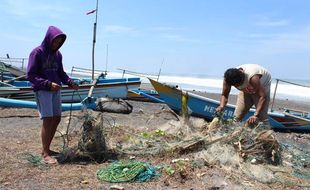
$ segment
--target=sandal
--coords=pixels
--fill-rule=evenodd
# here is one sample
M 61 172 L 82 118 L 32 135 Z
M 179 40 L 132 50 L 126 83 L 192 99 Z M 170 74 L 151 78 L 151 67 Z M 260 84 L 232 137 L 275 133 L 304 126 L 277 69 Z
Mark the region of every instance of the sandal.
M 50 156 L 46 156 L 44 157 L 43 158 L 44 162 L 47 164 L 57 164 L 58 163 L 57 159 L 54 158 Z

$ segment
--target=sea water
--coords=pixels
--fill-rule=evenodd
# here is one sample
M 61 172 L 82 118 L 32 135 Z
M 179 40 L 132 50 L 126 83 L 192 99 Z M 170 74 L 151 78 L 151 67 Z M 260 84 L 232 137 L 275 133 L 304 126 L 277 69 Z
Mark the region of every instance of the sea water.
M 172 84 L 176 84 L 180 87 L 186 90 L 193 90 L 214 93 L 222 93 L 223 78 L 219 77 L 206 77 L 202 76 L 198 77 L 192 76 L 160 76 L 159 81 L 168 83 Z M 288 80 L 278 81 L 277 89 L 276 89 L 277 80 L 273 78 L 271 86 L 271 96 L 273 96 L 275 91 L 276 90 L 276 98 L 282 99 L 295 100 L 302 101 L 310 103 L 310 81 L 304 80 L 294 80 L 290 79 Z M 233 87 L 231 90 L 231 94 L 236 94 L 240 91 Z M 300 84 L 302 86 L 291 84 L 292 83 Z M 283 82 L 284 81 L 288 81 L 289 83 Z
M 210 93 L 222 93 L 222 89 L 223 77 L 213 77 L 200 75 L 200 76 L 189 75 L 183 76 L 185 75 L 169 75 L 153 76 L 149 75 L 149 77 L 160 82 L 165 83 L 172 85 L 178 85 L 178 87 L 184 90 L 192 90 Z M 304 80 L 288 79 L 287 81 L 292 83 L 296 83 L 307 87 L 299 86 L 280 81 L 278 83 L 275 98 L 280 99 L 295 100 L 310 103 L 310 80 Z M 133 75 L 127 74 L 123 75 L 123 73 L 113 72 L 108 72 L 108 78 L 131 77 L 138 77 Z M 277 80 L 273 78 L 271 88 L 271 97 L 273 97 L 277 81 Z M 142 83 L 150 83 L 146 77 L 141 77 Z M 235 88 L 231 88 L 231 94 L 237 94 L 238 90 Z

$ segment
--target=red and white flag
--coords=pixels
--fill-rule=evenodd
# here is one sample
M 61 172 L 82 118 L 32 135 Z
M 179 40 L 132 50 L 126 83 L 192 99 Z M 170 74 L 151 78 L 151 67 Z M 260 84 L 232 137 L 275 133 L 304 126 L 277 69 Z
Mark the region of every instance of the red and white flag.
M 86 13 L 86 15 L 88 15 L 96 12 L 96 9 L 95 9 L 93 10 L 92 10 Z

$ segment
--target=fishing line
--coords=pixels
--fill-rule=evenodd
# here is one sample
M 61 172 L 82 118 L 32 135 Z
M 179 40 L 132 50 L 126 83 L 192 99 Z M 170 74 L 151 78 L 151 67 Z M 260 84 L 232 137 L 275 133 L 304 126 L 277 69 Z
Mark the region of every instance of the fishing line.
M 74 90 L 71 97 L 71 101 L 69 114 L 69 118 L 68 123 L 66 128 L 66 132 L 67 133 L 63 134 L 58 130 L 56 131 L 58 132 L 62 135 L 60 136 L 63 137 L 63 143 L 64 142 L 63 146 L 63 150 L 69 146 L 69 140 L 70 142 L 69 135 L 69 128 L 71 123 L 72 115 L 72 110 L 74 97 L 75 93 L 77 93 L 80 99 L 81 102 L 82 100 L 81 96 L 78 90 Z M 65 134 L 66 136 L 66 138 L 64 138 Z

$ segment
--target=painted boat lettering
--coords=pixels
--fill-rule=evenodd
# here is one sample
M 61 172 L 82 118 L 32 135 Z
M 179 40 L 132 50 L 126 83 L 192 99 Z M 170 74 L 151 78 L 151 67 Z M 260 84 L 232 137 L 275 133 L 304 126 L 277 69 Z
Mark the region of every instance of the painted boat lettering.
M 206 105 L 204 109 L 204 111 L 208 112 L 212 114 L 214 114 L 216 110 L 216 108 L 212 106 Z M 233 111 L 225 110 L 224 109 L 223 116 L 230 118 L 233 117 L 233 113 L 235 113 Z

